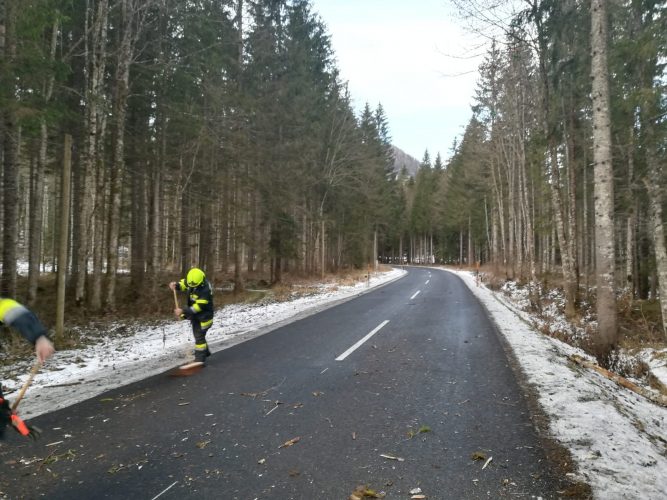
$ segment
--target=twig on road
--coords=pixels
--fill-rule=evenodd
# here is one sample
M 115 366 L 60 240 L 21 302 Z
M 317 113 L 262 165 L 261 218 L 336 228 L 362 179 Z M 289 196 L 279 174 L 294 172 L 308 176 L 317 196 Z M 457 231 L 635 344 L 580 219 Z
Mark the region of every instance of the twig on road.
M 282 381 L 278 384 L 267 389 L 263 391 L 254 393 L 250 392 L 243 392 L 239 394 L 242 396 L 252 397 L 254 399 L 258 397 L 258 396 L 262 396 L 262 397 L 266 396 L 269 392 L 278 388 L 285 382 L 286 378 L 285 376 Z
M 173 482 L 171 485 L 154 497 L 150 500 L 155 500 L 165 493 L 178 483 L 178 481 Z

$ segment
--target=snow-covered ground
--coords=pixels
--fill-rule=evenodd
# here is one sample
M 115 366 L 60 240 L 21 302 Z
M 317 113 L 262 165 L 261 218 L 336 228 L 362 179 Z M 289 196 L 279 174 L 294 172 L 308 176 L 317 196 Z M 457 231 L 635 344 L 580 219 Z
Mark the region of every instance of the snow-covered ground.
M 458 272 L 460 277 L 484 305 L 513 350 L 529 384 L 533 386 L 545 413 L 549 416 L 552 435 L 570 450 L 577 463 L 579 479 L 591 485 L 596 499 L 667 499 L 667 409 L 656 405 L 594 372 L 569 361 L 568 356 L 575 354 L 586 357 L 584 353 L 562 342 L 539 333 L 531 326 L 534 320 L 500 294 L 478 285 L 470 272 Z M 174 367 L 187 358 L 192 349 L 191 332 L 188 323 L 174 321 L 160 325 L 114 336 L 84 349 L 57 352 L 37 376 L 20 408 L 21 415 L 27 418 L 70 405 L 76 402 Z M 215 323 L 208 336 L 209 344 L 214 352 L 266 333 L 278 327 L 326 308 L 402 276 L 404 271 L 395 270 L 371 277 L 370 283 L 360 283 L 355 286 L 323 287 L 319 293 L 286 302 L 227 306 L 217 312 Z M 3 368 L 0 373 L 10 400 L 26 378 L 31 365 L 25 363 Z
M 168 370 L 192 359 L 193 341 L 189 322 L 173 320 L 158 326 L 142 327 L 119 324 L 108 326 L 111 334 L 106 338 L 82 349 L 58 351 L 49 359 L 36 376 L 20 406 L 20 413 L 23 418 L 33 417 L 65 407 L 100 394 L 110 389 L 128 384 Z M 298 297 L 291 301 L 250 304 L 232 304 L 216 311 L 213 325 L 206 336 L 211 351 L 215 352 L 266 333 L 283 325 L 313 314 L 403 276 L 406 271 L 394 269 L 389 272 L 373 274 L 369 279 L 352 286 L 322 285 L 319 293 Z M 6 397 L 11 401 L 27 378 L 31 368 L 30 359 L 21 363 L 0 368 L 0 376 Z
M 667 499 L 667 410 L 626 389 L 597 373 L 569 361 L 568 357 L 573 354 L 588 358 L 584 352 L 558 340 L 536 332 L 532 326 L 533 320 L 507 300 L 502 294 L 493 292 L 483 285 L 477 286 L 472 273 L 458 272 L 460 276 L 486 308 L 511 347 L 528 381 L 534 388 L 544 412 L 549 416 L 552 435 L 570 450 L 577 464 L 580 479 L 591 485 L 595 498 L 608 500 L 625 499 Z

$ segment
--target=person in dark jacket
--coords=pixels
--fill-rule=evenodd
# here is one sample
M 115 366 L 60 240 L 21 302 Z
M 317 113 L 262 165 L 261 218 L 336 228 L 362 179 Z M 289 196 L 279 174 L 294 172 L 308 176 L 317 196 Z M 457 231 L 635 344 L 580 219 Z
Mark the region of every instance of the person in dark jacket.
M 187 293 L 187 306 L 183 308 L 176 308 L 174 311 L 176 317 L 191 321 L 195 345 L 194 356 L 195 354 L 195 361 L 204 363 L 206 359 L 210 354 L 206 340 L 206 334 L 213 322 L 214 309 L 213 305 L 212 288 L 203 271 L 198 268 L 193 268 L 188 271 L 186 278 L 182 279 L 178 282 L 170 282 L 169 287 L 173 290 L 179 290 Z
M 41 364 L 55 352 L 53 344 L 48 336 L 48 332 L 33 312 L 13 299 L 5 298 L 0 298 L 0 322 L 18 331 L 26 340 L 34 345 L 37 358 Z M 8 402 L 4 397 L 0 385 L 0 439 L 4 438 L 4 432 L 7 425 L 11 425 L 21 434 L 35 437 L 30 427 L 26 426 L 10 407 Z

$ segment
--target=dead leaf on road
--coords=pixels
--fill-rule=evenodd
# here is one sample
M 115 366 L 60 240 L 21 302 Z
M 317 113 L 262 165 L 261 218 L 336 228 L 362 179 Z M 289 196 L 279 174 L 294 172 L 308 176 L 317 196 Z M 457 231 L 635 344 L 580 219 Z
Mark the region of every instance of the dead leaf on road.
M 264 396 L 266 394 L 263 392 L 243 392 L 239 394 L 242 396 L 249 397 L 250 397 L 254 399 L 260 396 Z
M 300 441 L 300 437 L 296 437 L 294 438 L 289 440 L 282 444 L 279 448 L 284 448 L 292 446 Z
M 196 443 L 196 446 L 201 449 L 204 449 L 211 441 L 209 440 L 205 440 L 207 441 L 201 441 Z
M 472 453 L 471 458 L 473 460 L 485 460 L 487 459 L 486 454 L 480 451 L 475 451 L 477 452 Z
M 411 439 L 417 435 L 424 433 L 426 433 L 431 432 L 431 428 L 428 426 L 424 425 L 419 428 L 419 429 L 415 431 L 411 429 L 409 429 L 407 436 Z
M 379 499 L 385 498 L 386 494 L 383 492 L 379 493 L 371 489 L 366 486 L 357 486 L 354 491 L 349 497 L 349 500 L 362 500 L 365 498 L 381 498 Z

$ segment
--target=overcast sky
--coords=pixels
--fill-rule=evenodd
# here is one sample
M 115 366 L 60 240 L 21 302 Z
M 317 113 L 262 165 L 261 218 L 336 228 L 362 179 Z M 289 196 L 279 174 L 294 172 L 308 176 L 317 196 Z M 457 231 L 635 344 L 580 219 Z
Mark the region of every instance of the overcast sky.
M 343 79 L 347 80 L 357 111 L 368 101 L 373 109 L 381 102 L 389 122 L 392 140 L 395 145 L 420 161 L 427 148 L 433 160 L 439 151 L 444 159 L 450 156 L 454 138 L 460 137 L 471 116 L 470 108 L 477 78 L 477 68 L 482 58 L 468 58 L 480 52 L 479 42 L 466 33 L 446 0 L 312 0 L 313 8 L 327 26 Z

